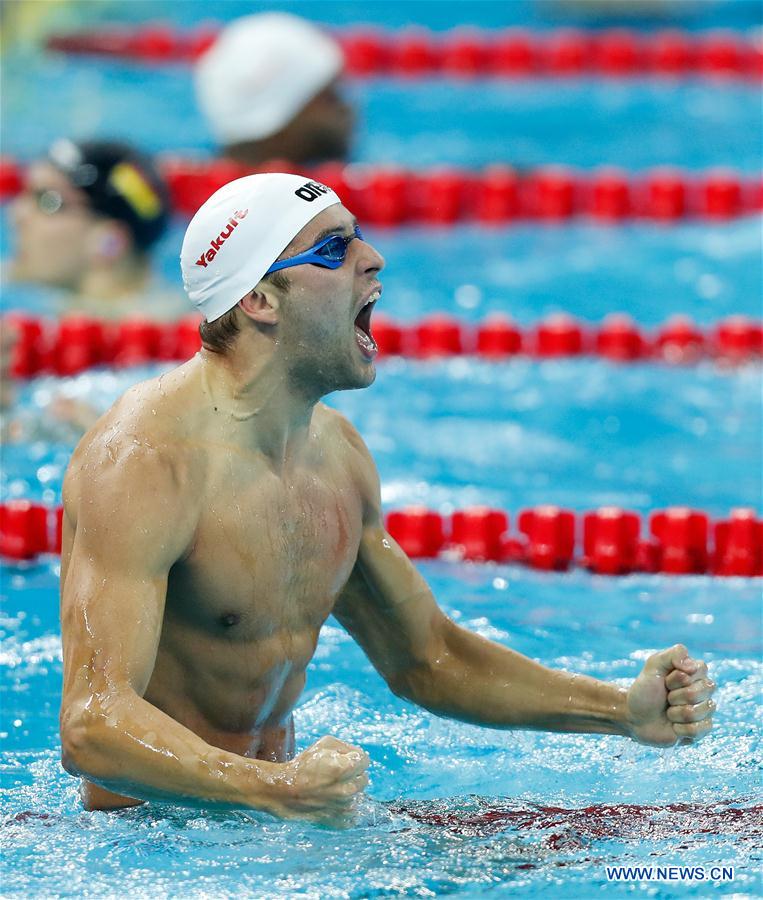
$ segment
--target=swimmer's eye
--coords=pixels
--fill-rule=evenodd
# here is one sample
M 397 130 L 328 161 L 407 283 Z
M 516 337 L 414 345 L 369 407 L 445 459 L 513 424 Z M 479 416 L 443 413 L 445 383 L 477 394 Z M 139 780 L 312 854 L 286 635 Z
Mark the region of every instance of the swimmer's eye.
M 87 209 L 85 205 L 64 200 L 60 192 L 53 189 L 30 189 L 25 192 L 26 196 L 32 199 L 39 211 L 46 215 L 51 216 L 63 210 L 70 209 Z
M 347 237 L 340 235 L 335 235 L 328 238 L 323 246 L 315 245 L 321 249 L 316 249 L 315 252 L 327 261 L 343 263 L 346 255 L 350 242 L 356 238 L 364 239 L 359 227 L 355 226 L 354 232 L 351 236 Z
M 337 235 L 332 235 L 321 240 L 312 247 L 301 253 L 275 263 L 268 269 L 267 274 L 283 269 L 304 264 L 311 264 L 333 269 L 340 267 L 345 260 L 349 244 L 357 238 L 363 240 L 363 235 L 358 225 L 353 228 L 353 234 L 349 236 Z

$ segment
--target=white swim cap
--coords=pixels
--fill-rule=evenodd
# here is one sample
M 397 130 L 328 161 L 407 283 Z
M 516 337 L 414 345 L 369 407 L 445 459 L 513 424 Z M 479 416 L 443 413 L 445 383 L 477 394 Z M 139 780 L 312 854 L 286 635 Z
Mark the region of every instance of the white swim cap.
M 327 207 L 342 202 L 333 190 L 304 176 L 278 173 L 248 175 L 228 183 L 213 194 L 194 215 L 185 233 L 180 258 L 184 289 L 194 305 L 210 323 L 231 309 L 257 285 L 268 269 L 302 228 Z
M 209 50 L 200 58 L 195 71 L 196 91 L 199 105 L 218 141 L 223 145 L 268 137 L 277 132 L 294 118 L 299 111 L 341 72 L 343 65 L 342 51 L 334 40 L 305 20 L 286 13 L 265 13 L 240 18 L 224 29 Z

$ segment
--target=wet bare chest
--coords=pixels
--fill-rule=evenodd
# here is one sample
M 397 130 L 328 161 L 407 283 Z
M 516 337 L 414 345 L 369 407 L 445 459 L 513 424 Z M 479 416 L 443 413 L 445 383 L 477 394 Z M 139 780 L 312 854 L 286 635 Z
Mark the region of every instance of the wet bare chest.
M 291 478 L 278 478 L 269 473 L 235 472 L 217 480 L 206 492 L 206 501 L 190 556 L 173 572 L 169 600 L 175 611 L 198 620 L 198 625 L 215 630 L 221 625 L 245 639 L 266 639 L 277 634 L 308 632 L 318 629 L 329 613 L 355 562 L 361 534 L 361 501 L 341 477 L 328 478 L 317 474 L 304 474 Z

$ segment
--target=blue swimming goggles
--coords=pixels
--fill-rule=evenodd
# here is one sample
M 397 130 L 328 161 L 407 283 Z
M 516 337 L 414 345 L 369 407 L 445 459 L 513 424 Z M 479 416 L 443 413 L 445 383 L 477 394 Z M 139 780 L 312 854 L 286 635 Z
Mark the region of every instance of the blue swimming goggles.
M 349 244 L 356 238 L 364 240 L 360 227 L 356 225 L 353 234 L 348 237 L 336 234 L 327 237 L 305 251 L 294 256 L 273 263 L 265 274 L 269 274 L 290 267 L 306 264 L 312 264 L 331 269 L 339 268 L 345 260 Z

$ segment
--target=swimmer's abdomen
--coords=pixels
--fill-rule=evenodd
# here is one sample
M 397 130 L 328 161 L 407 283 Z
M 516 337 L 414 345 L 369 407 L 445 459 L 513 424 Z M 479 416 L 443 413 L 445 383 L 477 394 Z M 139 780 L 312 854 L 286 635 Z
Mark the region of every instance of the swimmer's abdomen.
M 296 704 L 304 687 L 306 667 L 312 657 L 318 637 L 318 630 L 295 632 L 280 631 L 259 640 L 247 640 L 201 630 L 166 615 L 154 669 L 146 694 L 146 699 L 200 735 L 205 728 L 232 734 L 247 733 L 282 724 Z

